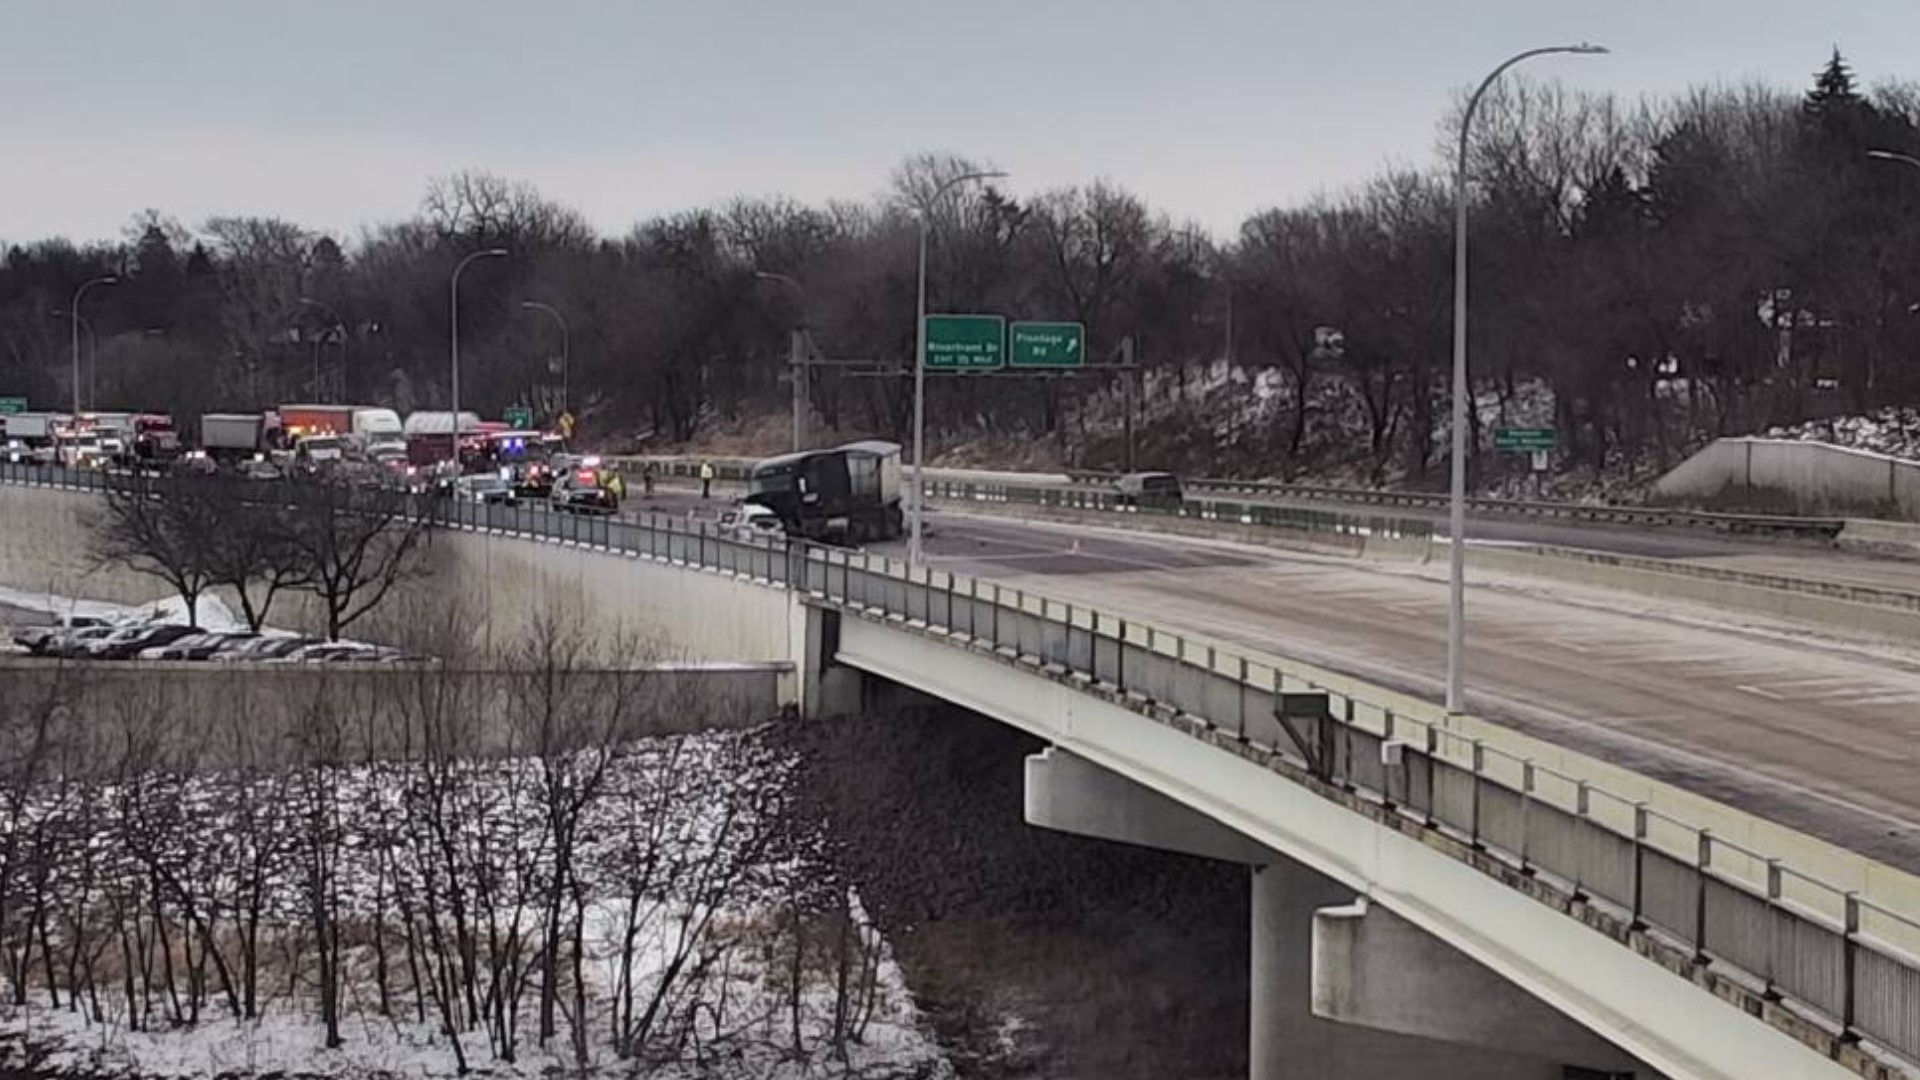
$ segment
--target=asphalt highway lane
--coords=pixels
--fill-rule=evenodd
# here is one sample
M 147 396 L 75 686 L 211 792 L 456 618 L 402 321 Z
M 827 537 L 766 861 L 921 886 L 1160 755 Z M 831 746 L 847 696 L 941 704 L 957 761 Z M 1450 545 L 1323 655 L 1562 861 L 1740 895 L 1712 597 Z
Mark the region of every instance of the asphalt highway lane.
M 1477 582 L 1469 597 L 1468 706 L 1482 716 L 1713 797 L 1920 872 L 1920 653 L 1831 641 L 1722 613 L 1555 585 Z M 1438 567 L 1411 569 L 1172 537 L 949 513 L 936 515 L 928 557 L 936 565 L 1303 661 L 1437 702 L 1444 694 L 1446 589 Z

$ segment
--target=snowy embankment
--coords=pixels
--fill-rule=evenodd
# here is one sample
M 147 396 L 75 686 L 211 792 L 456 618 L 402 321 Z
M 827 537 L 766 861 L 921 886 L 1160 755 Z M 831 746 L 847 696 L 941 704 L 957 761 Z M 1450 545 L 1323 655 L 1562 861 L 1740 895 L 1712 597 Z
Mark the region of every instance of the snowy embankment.
M 476 760 L 437 738 L 437 720 L 426 716 L 415 750 L 400 760 L 350 762 L 330 756 L 324 733 L 300 749 L 262 748 L 263 767 L 197 775 L 155 765 L 165 753 L 129 737 L 86 750 L 87 737 L 34 739 L 8 779 L 28 796 L 0 814 L 0 987 L 0 1066 L 36 1059 L 40 1068 L 77 1076 L 199 1076 L 233 1072 L 339 1076 L 641 1071 L 653 1076 L 942 1076 L 951 1072 L 921 1025 L 898 968 L 849 887 L 835 880 L 788 808 L 792 759 L 763 731 L 592 743 L 585 749 Z M 6 718 L 15 733 L 57 728 L 60 718 L 14 702 Z
M 0 587 L 0 605 L 60 617 L 80 616 L 117 621 L 142 621 L 188 624 L 184 602 L 177 596 L 165 597 L 150 604 L 130 605 L 60 596 L 49 593 Z M 208 632 L 231 633 L 245 632 L 248 628 L 244 620 L 235 615 L 218 596 L 207 594 L 198 600 L 195 624 Z M 281 634 L 290 632 L 264 628 L 263 634 Z
M 1920 460 L 1920 409 L 1908 407 L 1888 407 L 1867 415 L 1838 417 L 1804 422 L 1800 424 L 1767 430 L 1764 438 L 1819 442 L 1911 460 Z

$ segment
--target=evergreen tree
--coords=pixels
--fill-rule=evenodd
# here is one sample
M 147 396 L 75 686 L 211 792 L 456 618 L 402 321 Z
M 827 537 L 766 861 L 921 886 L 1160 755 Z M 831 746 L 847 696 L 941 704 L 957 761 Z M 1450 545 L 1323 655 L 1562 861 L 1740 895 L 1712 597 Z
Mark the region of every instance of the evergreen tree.
M 203 243 L 196 241 L 186 261 L 186 273 L 189 278 L 200 280 L 213 278 L 215 271 L 214 261 Z
M 1822 116 L 1832 110 L 1859 104 L 1862 100 L 1857 91 L 1853 74 L 1836 47 L 1824 69 L 1817 74 L 1814 88 L 1807 93 L 1803 102 L 1803 111 L 1809 115 Z
M 135 247 L 133 273 L 136 277 L 153 282 L 170 281 L 180 273 L 179 261 L 170 239 L 162 228 L 156 224 L 149 224 L 144 229 Z

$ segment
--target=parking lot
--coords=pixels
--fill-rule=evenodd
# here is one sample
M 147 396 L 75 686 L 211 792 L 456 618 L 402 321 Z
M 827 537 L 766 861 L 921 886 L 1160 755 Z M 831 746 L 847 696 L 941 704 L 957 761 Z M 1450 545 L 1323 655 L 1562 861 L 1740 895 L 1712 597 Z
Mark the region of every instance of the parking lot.
M 413 658 L 399 650 L 360 642 L 334 642 L 271 630 L 257 634 L 242 629 L 206 630 L 168 619 L 131 615 L 55 615 L 0 604 L 0 625 L 13 654 L 61 661 L 138 661 L 230 663 L 395 663 Z

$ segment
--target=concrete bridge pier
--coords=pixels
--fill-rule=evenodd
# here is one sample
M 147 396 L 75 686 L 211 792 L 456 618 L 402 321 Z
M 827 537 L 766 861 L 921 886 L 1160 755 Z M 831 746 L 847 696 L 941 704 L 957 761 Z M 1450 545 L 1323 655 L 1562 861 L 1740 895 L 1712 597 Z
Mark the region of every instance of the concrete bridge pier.
M 835 659 L 840 646 L 841 613 L 836 610 L 811 604 L 795 604 L 793 610 L 794 665 L 798 676 L 800 712 L 807 718 L 859 715 L 884 715 L 908 709 L 944 706 L 941 699 L 892 680 L 875 677 Z
M 1351 889 L 1247 838 L 1183 804 L 1054 746 L 1026 760 L 1025 818 L 1032 826 L 1249 865 L 1251 894 L 1249 1075 L 1254 1080 L 1374 1080 L 1417 1076 L 1427 1080 L 1548 1080 L 1619 1075 L 1607 1067 L 1633 1064 L 1613 1048 L 1464 956 L 1407 924 L 1337 922 L 1346 951 L 1316 945 L 1315 931 L 1323 909 L 1351 910 L 1357 902 Z M 1360 996 L 1338 999 L 1348 1006 L 1326 1017 L 1315 1013 L 1316 955 L 1326 955 L 1329 986 L 1341 985 L 1334 957 L 1366 961 Z M 1474 995 L 1486 991 L 1488 979 L 1503 986 L 1492 1013 L 1480 1014 Z M 1429 994 L 1454 999 L 1424 1009 Z M 1594 1071 L 1568 1071 L 1566 1061 L 1577 1061 Z M 1402 1020 L 1394 1010 L 1412 1007 L 1415 1017 Z M 1538 1032 L 1509 1026 L 1539 1023 Z
M 1639 1080 L 1656 1076 L 1649 1068 L 1583 1026 L 1385 908 L 1361 898 L 1347 905 L 1320 908 L 1313 913 L 1311 990 L 1312 1012 L 1325 1019 L 1454 1043 L 1501 1048 L 1548 1060 L 1576 1063 L 1584 1075 L 1630 1075 Z

